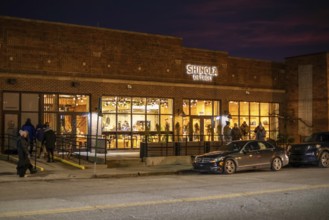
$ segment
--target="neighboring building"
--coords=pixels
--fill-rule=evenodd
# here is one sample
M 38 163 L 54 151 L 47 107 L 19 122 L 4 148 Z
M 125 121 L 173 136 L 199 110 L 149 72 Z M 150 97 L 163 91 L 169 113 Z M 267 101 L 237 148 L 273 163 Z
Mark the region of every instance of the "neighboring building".
M 284 123 L 286 126 L 286 133 L 294 137 L 296 142 L 299 142 L 301 137 L 305 137 L 313 132 L 324 131 L 329 131 L 329 73 L 329 52 L 321 52 L 323 53 L 312 54 L 286 58 L 285 66 L 286 70 L 286 75 L 284 80 L 287 93 L 287 106 L 285 112 L 282 114 Z
M 295 117 L 312 125 L 313 130 L 328 130 L 328 54 L 309 55 L 306 60 L 302 57 L 288 58 L 286 64 L 282 63 L 229 56 L 227 52 L 206 50 L 182 47 L 182 38 L 107 29 L 7 17 L 0 17 L 0 98 L 2 104 L 0 110 L 0 134 L 15 133 L 29 117 L 35 125 L 40 122 L 49 122 L 59 135 L 73 134 L 82 147 L 90 135 L 95 135 L 97 130 L 111 141 L 107 144 L 109 149 L 137 149 L 146 132 L 150 137 L 150 141 L 160 141 L 169 134 L 171 142 L 174 134 L 182 140 L 195 141 L 203 140 L 217 141 L 222 133 L 222 128 L 227 120 L 240 125 L 245 120 L 252 131 L 261 121 L 267 130 L 267 137 L 276 140 L 279 134 L 304 135 L 290 118 Z M 311 71 L 314 76 L 321 72 L 321 79 L 313 79 L 313 95 L 307 97 L 313 100 L 313 105 L 324 108 L 314 110 L 311 120 L 306 112 L 309 100 L 303 105 L 306 92 L 299 87 L 295 76 L 299 72 L 310 77 L 310 65 L 314 67 Z M 317 93 L 323 83 L 325 96 L 320 100 Z M 97 129 L 97 112 L 103 113 Z M 248 138 L 253 138 L 253 132 L 249 132 Z M 304 112 L 298 112 L 301 107 Z M 325 100 L 325 105 L 320 104 Z M 321 117 L 316 115 L 321 112 Z

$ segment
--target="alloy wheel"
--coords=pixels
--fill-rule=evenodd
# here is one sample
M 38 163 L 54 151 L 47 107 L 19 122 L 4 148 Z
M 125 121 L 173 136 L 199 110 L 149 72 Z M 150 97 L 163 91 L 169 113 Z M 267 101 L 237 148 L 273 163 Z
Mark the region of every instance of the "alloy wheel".
M 225 162 L 224 169 L 224 173 L 227 174 L 233 174 L 235 172 L 236 166 L 233 160 L 226 160 Z
M 320 157 L 319 166 L 324 168 L 328 168 L 329 166 L 329 153 L 327 152 L 323 152 Z
M 277 157 L 272 160 L 271 169 L 274 171 L 279 171 L 282 167 L 282 162 L 280 158 Z

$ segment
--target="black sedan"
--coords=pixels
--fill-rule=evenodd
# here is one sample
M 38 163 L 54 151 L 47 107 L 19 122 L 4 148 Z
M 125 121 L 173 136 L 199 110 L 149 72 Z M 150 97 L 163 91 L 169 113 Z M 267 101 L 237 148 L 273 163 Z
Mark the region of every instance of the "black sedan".
M 317 132 L 306 138 L 303 143 L 291 145 L 288 150 L 289 161 L 292 166 L 298 166 L 302 164 L 314 164 L 320 167 L 325 168 L 329 168 L 329 132 Z
M 194 169 L 201 172 L 209 172 L 231 174 L 235 173 L 236 171 L 247 170 L 270 168 L 275 171 L 279 170 L 284 166 L 286 166 L 289 162 L 288 156 L 284 150 L 276 147 L 265 141 L 248 140 L 244 141 L 234 141 L 220 148 L 220 151 L 215 151 L 201 155 L 196 156 L 194 160 L 193 165 Z

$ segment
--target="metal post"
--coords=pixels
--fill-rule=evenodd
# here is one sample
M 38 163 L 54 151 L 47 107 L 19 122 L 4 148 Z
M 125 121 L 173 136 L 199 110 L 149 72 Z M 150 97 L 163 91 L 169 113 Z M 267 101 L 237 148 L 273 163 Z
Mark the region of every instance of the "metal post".
M 98 136 L 99 122 L 99 118 L 102 114 L 102 99 L 103 98 L 99 97 L 98 104 L 97 120 L 96 129 L 96 138 L 95 149 L 94 164 L 94 175 L 96 175 L 96 162 L 97 156 L 98 140 Z

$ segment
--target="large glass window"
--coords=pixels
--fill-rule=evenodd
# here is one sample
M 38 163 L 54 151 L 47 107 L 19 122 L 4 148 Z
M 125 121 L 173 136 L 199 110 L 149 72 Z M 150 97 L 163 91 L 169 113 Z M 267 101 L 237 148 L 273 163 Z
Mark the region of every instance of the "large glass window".
M 109 137 L 110 142 L 109 147 L 112 148 L 138 148 L 141 141 L 145 141 L 144 138 L 147 133 L 149 138 L 148 141 L 162 141 L 161 136 L 162 136 L 173 131 L 173 99 L 163 98 L 130 97 L 102 96 L 102 111 L 103 115 L 102 120 L 102 132 Z
M 278 118 L 279 110 L 279 103 L 267 103 L 251 102 L 247 102 L 229 101 L 229 111 L 232 117 L 231 120 L 231 126 L 233 126 L 236 122 L 240 127 L 245 121 L 248 126 L 249 133 L 247 134 L 247 138 L 251 138 L 251 139 L 255 138 L 254 133 L 255 128 L 261 123 L 266 130 L 266 137 L 272 139 L 276 140 L 279 132 L 279 122 Z
M 39 110 L 39 94 L 29 94 L 23 93 L 21 98 L 22 102 L 22 111 L 34 111 L 34 112 Z
M 182 117 L 178 117 L 175 123 L 175 129 L 180 129 L 175 133 L 181 135 L 177 140 L 202 141 L 216 141 L 220 140 L 221 130 L 220 107 L 220 101 L 208 100 L 184 99 L 182 108 L 184 112 L 179 112 Z
M 89 96 L 81 95 L 59 95 L 59 111 L 64 112 L 89 112 Z
M 19 93 L 3 93 L 3 110 L 18 111 L 19 109 Z

